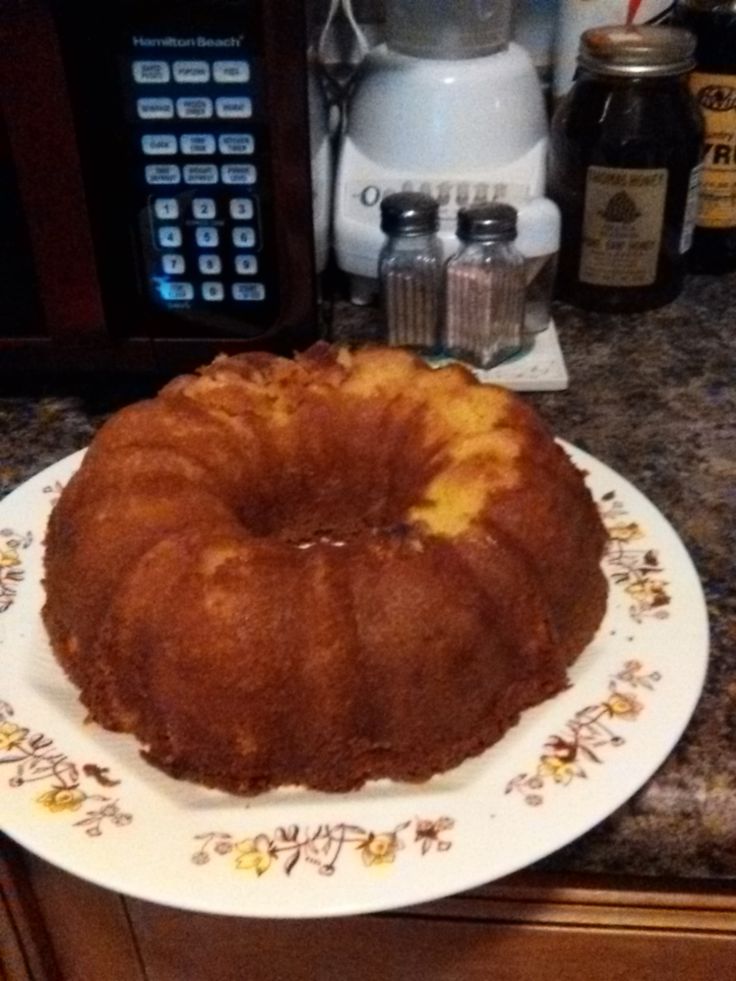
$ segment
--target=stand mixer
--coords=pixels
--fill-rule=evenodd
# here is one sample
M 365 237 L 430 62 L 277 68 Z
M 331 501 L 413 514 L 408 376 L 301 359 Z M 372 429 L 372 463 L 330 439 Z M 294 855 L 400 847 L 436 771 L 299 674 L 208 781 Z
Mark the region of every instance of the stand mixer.
M 515 206 L 519 212 L 517 248 L 529 259 L 541 260 L 557 252 L 559 241 L 559 214 L 554 204 L 544 197 L 547 120 L 542 91 L 532 60 L 523 48 L 509 40 L 511 27 L 511 0 L 386 0 L 386 41 L 370 50 L 360 66 L 341 139 L 335 185 L 334 236 L 337 265 L 349 275 L 351 301 L 369 303 L 377 292 L 377 257 L 383 241 L 380 225 L 380 201 L 386 194 L 401 190 L 423 190 L 440 202 L 440 235 L 446 257 L 456 251 L 455 222 L 458 207 L 478 201 L 502 200 Z

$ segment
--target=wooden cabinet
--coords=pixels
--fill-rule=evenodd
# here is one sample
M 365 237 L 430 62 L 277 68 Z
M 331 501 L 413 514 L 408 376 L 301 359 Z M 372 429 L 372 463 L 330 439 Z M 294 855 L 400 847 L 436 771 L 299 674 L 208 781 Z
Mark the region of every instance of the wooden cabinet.
M 736 960 L 736 883 L 600 877 L 572 877 L 524 872 L 457 897 L 385 914 L 324 920 L 290 921 L 243 919 L 189 913 L 124 897 L 64 873 L 0 838 L 0 978 L 12 981 L 243 981 L 405 981 L 415 978 L 430 981 L 547 981 L 603 978 L 610 981 L 726 981 L 734 975 Z

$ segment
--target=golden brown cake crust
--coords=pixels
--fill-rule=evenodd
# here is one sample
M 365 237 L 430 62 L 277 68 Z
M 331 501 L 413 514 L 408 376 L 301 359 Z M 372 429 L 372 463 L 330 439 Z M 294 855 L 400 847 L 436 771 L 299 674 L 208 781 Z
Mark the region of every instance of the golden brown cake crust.
M 478 383 L 460 367 L 434 370 L 405 352 L 375 347 L 353 352 L 320 343 L 293 361 L 261 353 L 219 359 L 196 374 L 175 379 L 154 399 L 124 408 L 104 425 L 51 515 L 46 542 L 46 624 L 54 651 L 99 724 L 137 735 L 148 760 L 172 774 L 240 794 L 292 783 L 339 792 L 381 777 L 419 782 L 478 753 L 501 737 L 523 711 L 566 686 L 566 667 L 590 641 L 604 613 L 607 587 L 599 565 L 606 535 L 584 481 L 533 411 L 514 394 Z

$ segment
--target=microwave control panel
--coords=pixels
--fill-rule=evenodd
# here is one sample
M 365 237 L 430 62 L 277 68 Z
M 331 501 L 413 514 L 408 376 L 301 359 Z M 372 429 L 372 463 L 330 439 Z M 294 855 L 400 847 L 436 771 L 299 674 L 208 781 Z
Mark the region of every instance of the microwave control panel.
M 150 36 L 132 35 L 125 56 L 120 58 L 139 248 L 142 284 L 152 303 L 173 311 L 195 313 L 207 320 L 235 324 L 246 321 L 255 325 L 269 320 L 276 301 L 277 280 L 270 238 L 271 226 L 267 128 L 263 105 L 262 80 L 258 78 L 259 55 L 243 36 Z
M 314 270 L 306 20 L 303 0 L 113 0 L 43 0 L 51 5 L 71 108 L 105 326 L 111 337 L 150 340 L 153 355 L 174 361 L 198 347 L 209 352 L 223 340 L 227 349 L 267 349 L 289 354 L 317 337 L 318 293 Z

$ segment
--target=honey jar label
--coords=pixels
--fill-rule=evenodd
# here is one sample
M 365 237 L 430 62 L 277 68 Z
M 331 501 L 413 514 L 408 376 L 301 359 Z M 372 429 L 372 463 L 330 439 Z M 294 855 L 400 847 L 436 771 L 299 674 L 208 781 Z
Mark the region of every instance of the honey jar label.
M 651 285 L 656 279 L 669 171 L 664 168 L 643 169 L 590 166 L 587 170 L 579 277 L 581 281 L 595 285 L 635 287 Z
M 705 152 L 697 224 L 702 227 L 713 228 L 728 228 L 736 225 L 736 76 L 695 72 L 690 75 L 690 87 L 703 112 L 705 127 Z

